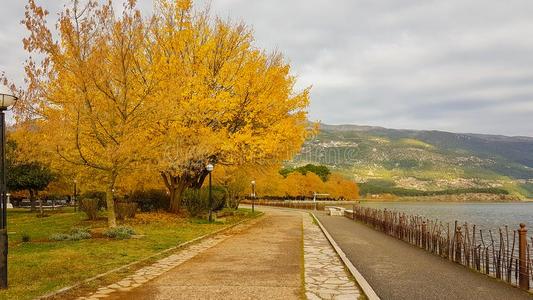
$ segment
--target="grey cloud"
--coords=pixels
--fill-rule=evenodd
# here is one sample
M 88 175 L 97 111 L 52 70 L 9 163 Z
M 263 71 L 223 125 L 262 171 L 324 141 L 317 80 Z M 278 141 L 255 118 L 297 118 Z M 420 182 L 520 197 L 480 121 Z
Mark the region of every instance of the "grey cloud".
M 263 48 L 282 51 L 293 67 L 293 72 L 299 77 L 298 88 L 313 85 L 310 118 L 333 124 L 348 123 L 378 125 L 396 128 L 435 129 L 454 131 L 533 136 L 533 123 L 529 120 L 533 114 L 533 23 L 531 16 L 533 2 L 526 0 L 463 0 L 410 0 L 406 1 L 388 0 L 290 0 L 251 1 L 247 0 L 200 0 L 196 5 L 201 8 L 210 3 L 211 10 L 222 17 L 245 22 L 254 28 L 257 45 Z M 21 0 L 4 0 L 0 12 L 0 69 L 22 79 L 21 64 L 25 56 L 19 44 L 25 30 L 17 23 L 23 16 Z M 65 1 L 41 0 L 47 6 L 57 9 Z M 151 11 L 152 0 L 138 0 L 144 11 Z

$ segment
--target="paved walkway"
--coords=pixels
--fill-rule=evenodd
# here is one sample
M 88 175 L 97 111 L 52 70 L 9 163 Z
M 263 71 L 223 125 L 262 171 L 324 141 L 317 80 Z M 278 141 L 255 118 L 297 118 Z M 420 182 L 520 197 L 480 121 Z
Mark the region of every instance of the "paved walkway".
M 353 279 L 345 269 L 344 265 L 317 224 L 313 224 L 313 218 L 305 212 L 303 217 L 304 239 L 305 282 L 307 300 L 323 299 L 332 299 L 337 300 L 346 299 L 357 299 L 361 294 Z
M 251 226 L 239 226 L 226 234 L 205 240 L 150 267 L 142 269 L 133 276 L 115 284 L 101 289 L 99 293 L 92 295 L 93 298 L 120 299 L 301 299 L 303 295 L 302 275 L 303 271 L 302 250 L 302 215 L 298 212 L 273 211 L 268 213 Z
M 356 222 L 344 217 L 332 217 L 319 212 L 318 218 L 342 249 L 353 264 L 358 269 L 381 298 L 385 299 L 532 299 L 531 295 L 517 288 L 475 272 L 469 270 L 452 262 L 448 261 Z
M 201 252 L 210 248 L 218 244 L 230 236 L 231 232 L 217 235 L 211 238 L 205 239 L 197 244 L 187 247 L 185 251 L 180 251 L 179 253 L 171 255 L 158 261 L 154 264 L 140 269 L 133 274 L 113 284 L 100 288 L 94 293 L 86 297 L 81 297 L 77 300 L 91 299 L 92 300 L 96 299 L 107 298 L 116 292 L 127 292 L 142 285 L 147 282 L 181 264 L 197 255 Z

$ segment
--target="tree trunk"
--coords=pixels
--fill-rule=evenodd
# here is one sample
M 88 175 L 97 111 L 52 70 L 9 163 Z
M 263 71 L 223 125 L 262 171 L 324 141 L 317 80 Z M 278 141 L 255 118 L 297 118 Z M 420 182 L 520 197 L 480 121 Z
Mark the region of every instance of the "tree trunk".
M 115 206 L 114 204 L 113 191 L 116 178 L 116 175 L 110 175 L 110 181 L 108 186 L 106 190 L 106 203 L 107 207 L 108 225 L 109 228 L 113 228 L 117 226 L 116 221 Z
M 186 188 L 190 188 L 199 189 L 201 188 L 205 179 L 209 173 L 205 169 L 199 173 L 192 176 L 180 175 L 174 175 L 169 172 L 162 172 L 160 173 L 167 188 L 169 192 L 170 198 L 169 212 L 175 213 L 179 213 L 181 206 L 183 194 Z
M 166 187 L 169 192 L 170 201 L 169 208 L 169 212 L 176 213 L 180 212 L 183 193 L 190 184 L 190 182 L 183 177 L 173 175 L 166 172 L 160 172 Z
M 31 189 L 29 189 L 30 201 L 31 212 L 34 212 L 36 210 L 35 197 L 35 192 Z
M 205 170 L 198 174 L 196 178 L 194 178 L 192 185 L 193 188 L 200 189 L 202 186 L 206 178 L 209 174 L 209 172 Z
M 173 213 L 178 213 L 180 212 L 183 195 L 184 192 L 188 185 L 188 183 L 184 180 L 176 180 L 177 183 L 173 185 L 171 193 L 170 204 L 169 211 Z
M 179 206 L 174 208 L 175 204 L 176 191 L 172 186 L 168 187 L 167 185 L 167 189 L 169 193 L 169 205 L 168 210 L 169 212 L 175 210 L 173 209 L 177 209 L 179 213 Z
M 44 216 L 43 208 L 42 199 L 39 199 L 39 207 L 40 215 L 43 216 Z M 37 197 L 37 192 L 35 192 L 35 193 Z
M 180 210 L 183 198 L 183 194 L 186 188 L 189 187 L 189 183 L 184 180 L 180 180 L 182 181 L 178 181 L 178 183 L 177 187 L 175 191 L 174 198 L 174 202 L 178 205 L 178 209 L 177 213 Z

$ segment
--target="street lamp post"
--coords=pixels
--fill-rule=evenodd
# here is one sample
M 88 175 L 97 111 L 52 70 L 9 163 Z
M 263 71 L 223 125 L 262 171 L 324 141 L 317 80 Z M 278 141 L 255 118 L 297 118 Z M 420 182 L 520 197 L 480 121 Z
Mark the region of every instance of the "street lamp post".
M 2 173 L 0 177 L 1 216 L 0 219 L 0 288 L 5 290 L 8 286 L 8 263 L 7 259 L 8 251 L 7 220 L 7 208 L 6 181 L 5 150 L 6 139 L 5 136 L 5 111 L 14 104 L 17 99 L 8 88 L 3 85 L 0 85 L 0 122 L 1 126 L 0 133 L 0 151 L 1 155 L 0 162 L 1 164 L 0 169 Z
M 252 193 L 252 213 L 254 212 L 255 200 L 256 195 L 255 191 L 256 181 L 254 180 L 251 181 Z
M 74 211 L 76 212 L 78 207 L 77 198 L 77 181 L 78 180 L 74 179 L 74 188 L 73 199 Z
M 209 208 L 209 214 L 208 221 L 211 222 L 212 222 L 212 212 L 213 208 L 212 199 L 212 172 L 214 168 L 213 164 L 210 163 L 206 165 L 206 170 L 208 171 L 209 175 L 209 192 L 208 196 Z

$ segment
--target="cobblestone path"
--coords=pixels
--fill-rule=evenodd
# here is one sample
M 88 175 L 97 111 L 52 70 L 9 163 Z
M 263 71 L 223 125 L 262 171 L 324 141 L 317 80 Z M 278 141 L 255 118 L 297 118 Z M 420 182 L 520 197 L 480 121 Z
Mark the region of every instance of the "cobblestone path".
M 308 213 L 303 216 L 304 239 L 305 283 L 306 295 L 309 300 L 322 299 L 356 299 L 362 294 L 349 273 L 345 270 L 344 265 L 323 233 L 319 227 L 313 223 L 313 219 Z

